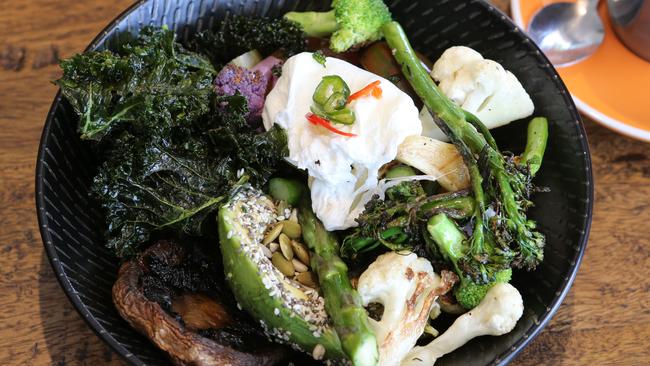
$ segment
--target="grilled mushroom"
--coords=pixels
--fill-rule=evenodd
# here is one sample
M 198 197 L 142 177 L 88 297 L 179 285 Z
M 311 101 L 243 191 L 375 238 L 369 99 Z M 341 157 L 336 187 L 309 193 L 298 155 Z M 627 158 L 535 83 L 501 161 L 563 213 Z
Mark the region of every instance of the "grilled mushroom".
M 121 316 L 133 327 L 145 335 L 161 349 L 167 353 L 174 363 L 181 365 L 273 365 L 291 353 L 281 346 L 269 344 L 253 325 L 240 318 L 244 315 L 229 305 L 227 299 L 221 301 L 208 293 L 219 292 L 219 288 L 206 289 L 205 283 L 210 284 L 214 282 L 205 272 L 206 264 L 192 263 L 198 258 L 180 245 L 167 241 L 160 241 L 141 254 L 138 258 L 123 264 L 113 288 L 113 300 Z

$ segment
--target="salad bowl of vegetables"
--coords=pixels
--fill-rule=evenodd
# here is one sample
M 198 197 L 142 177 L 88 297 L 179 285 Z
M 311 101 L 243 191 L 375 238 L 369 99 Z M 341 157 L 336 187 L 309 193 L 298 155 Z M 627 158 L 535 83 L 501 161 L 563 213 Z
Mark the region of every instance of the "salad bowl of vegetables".
M 559 306 L 574 279 L 587 242 L 593 198 L 590 156 L 582 123 L 561 80 L 537 47 L 497 10 L 482 1 L 386 2 L 379 0 L 338 0 L 320 5 L 299 1 L 184 2 L 142 1 L 116 19 L 84 52 L 61 62 L 60 91 L 48 116 L 40 147 L 36 181 L 37 207 L 43 240 L 53 268 L 70 299 L 97 334 L 132 364 L 244 365 L 309 364 L 398 365 L 469 365 L 506 364 L 539 332 Z

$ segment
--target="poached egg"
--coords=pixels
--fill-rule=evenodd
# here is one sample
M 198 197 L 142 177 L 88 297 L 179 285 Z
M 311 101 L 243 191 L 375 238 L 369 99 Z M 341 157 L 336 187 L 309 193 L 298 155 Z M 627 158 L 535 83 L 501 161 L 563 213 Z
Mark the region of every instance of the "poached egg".
M 395 159 L 399 145 L 410 135 L 420 135 L 422 128 L 418 110 L 410 97 L 389 81 L 343 60 L 327 57 L 324 66 L 315 60 L 312 53 L 305 52 L 289 58 L 282 67 L 282 75 L 266 98 L 263 114 L 264 127 L 268 130 L 276 123 L 287 132 L 289 152 L 288 161 L 298 168 L 308 170 L 312 204 L 312 208 L 327 230 L 341 230 L 356 226 L 355 218 L 363 211 L 364 205 L 370 198 L 365 193 L 377 187 L 380 167 Z M 323 76 L 338 75 L 346 82 L 353 93 L 378 80 L 382 91 L 380 99 L 370 96 L 357 99 L 348 106 L 355 114 L 356 120 L 352 125 L 331 124 L 340 130 L 358 135 L 354 137 L 342 136 L 310 122 L 305 118 L 313 104 L 312 95 Z

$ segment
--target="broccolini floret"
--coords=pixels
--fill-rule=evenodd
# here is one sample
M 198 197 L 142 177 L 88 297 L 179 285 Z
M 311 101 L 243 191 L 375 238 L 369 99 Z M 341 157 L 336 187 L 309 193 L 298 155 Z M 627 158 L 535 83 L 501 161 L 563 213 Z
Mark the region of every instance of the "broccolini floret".
M 467 244 L 467 239 L 465 235 L 449 217 L 443 213 L 431 217 L 427 225 L 427 230 L 431 236 L 437 247 L 432 249 L 444 258 L 452 263 L 455 271 L 462 280 L 454 292 L 456 299 L 460 305 L 467 309 L 471 309 L 477 306 L 485 296 L 489 289 L 496 283 L 508 283 L 511 278 L 512 272 L 511 268 L 506 267 L 502 268 L 497 265 L 492 265 L 486 264 L 486 278 L 482 281 L 469 275 L 465 269 L 471 266 L 476 260 L 471 256 L 471 252 Z
M 386 5 L 380 0 L 334 0 L 332 4 L 333 10 L 326 12 L 290 12 L 285 15 L 285 19 L 298 23 L 308 36 L 323 37 L 331 34 L 330 47 L 334 52 L 344 52 L 356 45 L 378 40 L 382 38 L 381 26 L 391 20 L 392 16 Z

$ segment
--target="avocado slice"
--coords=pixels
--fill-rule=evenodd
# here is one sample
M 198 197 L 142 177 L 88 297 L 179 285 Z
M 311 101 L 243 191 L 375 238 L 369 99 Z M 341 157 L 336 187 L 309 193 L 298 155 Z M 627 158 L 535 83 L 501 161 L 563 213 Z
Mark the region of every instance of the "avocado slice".
M 229 202 L 220 208 L 218 217 L 220 245 L 223 259 L 226 280 L 230 286 L 240 307 L 252 315 L 261 325 L 266 335 L 271 339 L 280 343 L 289 344 L 293 348 L 311 354 L 317 359 L 339 359 L 345 357 L 337 334 L 331 326 L 324 305 L 324 300 L 317 291 L 285 277 L 271 262 L 261 249 L 263 236 L 268 227 L 277 223 L 275 206 L 272 200 L 260 191 L 249 186 L 238 187 Z

